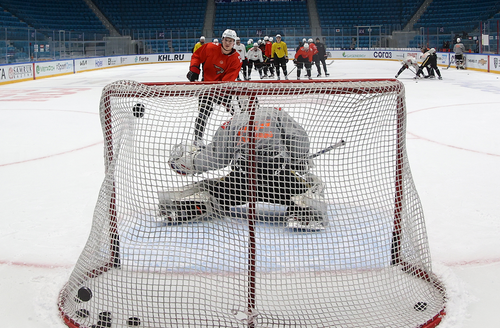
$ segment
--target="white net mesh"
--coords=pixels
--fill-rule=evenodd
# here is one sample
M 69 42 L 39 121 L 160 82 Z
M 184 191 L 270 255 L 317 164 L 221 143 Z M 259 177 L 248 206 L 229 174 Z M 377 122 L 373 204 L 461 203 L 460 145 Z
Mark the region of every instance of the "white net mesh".
M 106 175 L 100 193 L 88 242 L 68 282 L 60 294 L 59 306 L 66 325 L 77 327 L 434 327 L 444 313 L 445 290 L 432 273 L 422 210 L 411 176 L 405 149 L 405 107 L 403 85 L 395 80 L 361 80 L 312 83 L 206 83 L 146 85 L 131 81 L 119 81 L 105 87 L 101 102 L 101 118 L 105 140 Z

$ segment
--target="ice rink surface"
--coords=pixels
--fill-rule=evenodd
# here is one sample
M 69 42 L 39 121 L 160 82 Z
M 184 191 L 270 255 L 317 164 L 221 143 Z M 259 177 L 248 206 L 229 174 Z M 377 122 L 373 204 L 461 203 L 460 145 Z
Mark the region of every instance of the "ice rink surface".
M 0 200 L 0 300 L 1 326 L 7 328 L 64 327 L 57 308 L 58 293 L 66 282 L 86 242 L 91 228 L 93 212 L 104 175 L 103 140 L 98 112 L 101 93 L 104 86 L 117 80 L 128 79 L 144 82 L 185 81 L 189 63 L 172 63 L 129 66 L 0 86 Z M 407 144 L 409 160 L 416 186 L 423 205 L 434 270 L 446 287 L 448 296 L 447 314 L 439 328 L 500 328 L 500 320 L 496 312 L 500 303 L 500 140 L 500 75 L 441 67 L 443 80 L 424 79 L 415 81 L 407 69 L 399 78 L 405 84 L 408 115 L 407 126 Z M 329 68 L 331 79 L 393 78 L 401 66 L 397 61 L 336 60 Z M 252 79 L 259 79 L 255 71 Z M 295 70 L 290 77 L 296 79 Z

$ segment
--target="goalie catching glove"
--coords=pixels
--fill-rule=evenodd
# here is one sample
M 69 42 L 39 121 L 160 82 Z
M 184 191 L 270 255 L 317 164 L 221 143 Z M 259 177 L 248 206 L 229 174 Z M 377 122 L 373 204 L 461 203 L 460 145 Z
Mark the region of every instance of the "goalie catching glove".
M 183 175 L 191 175 L 197 173 L 194 166 L 194 160 L 195 156 L 199 153 L 200 149 L 199 147 L 179 144 L 172 149 L 171 155 L 168 162 L 171 169 L 172 169 L 177 173 Z

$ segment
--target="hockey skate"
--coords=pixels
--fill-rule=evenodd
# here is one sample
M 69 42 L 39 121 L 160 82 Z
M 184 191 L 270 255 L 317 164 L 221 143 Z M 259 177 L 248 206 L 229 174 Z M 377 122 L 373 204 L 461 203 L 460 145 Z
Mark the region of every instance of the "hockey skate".
M 311 207 L 289 206 L 285 215 L 286 217 L 286 227 L 295 231 L 321 231 L 325 230 L 326 214 L 322 211 Z
M 207 219 L 211 216 L 208 215 L 210 206 L 208 202 L 199 201 L 191 200 L 182 200 L 161 204 L 159 205 L 160 213 L 161 218 L 162 217 L 162 221 L 168 225 L 176 225 L 188 222 L 198 221 L 202 221 Z

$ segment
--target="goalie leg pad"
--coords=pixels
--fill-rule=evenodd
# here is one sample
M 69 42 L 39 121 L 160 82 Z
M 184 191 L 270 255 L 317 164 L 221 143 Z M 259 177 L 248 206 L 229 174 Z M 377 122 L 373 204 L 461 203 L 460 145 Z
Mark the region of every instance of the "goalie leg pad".
M 323 231 L 328 224 L 328 205 L 324 202 L 322 197 L 324 188 L 321 179 L 311 174 L 304 176 L 305 181 L 308 183 L 309 187 L 305 193 L 290 197 L 294 204 L 294 205 L 288 207 L 286 215 L 287 219 L 287 227 L 295 231 Z
M 286 221 L 287 228 L 291 229 L 295 231 L 324 231 L 327 224 L 327 220 L 326 213 L 319 209 L 312 207 L 290 206 L 287 210 L 286 214 L 287 222 Z

